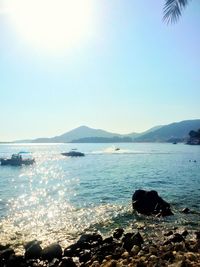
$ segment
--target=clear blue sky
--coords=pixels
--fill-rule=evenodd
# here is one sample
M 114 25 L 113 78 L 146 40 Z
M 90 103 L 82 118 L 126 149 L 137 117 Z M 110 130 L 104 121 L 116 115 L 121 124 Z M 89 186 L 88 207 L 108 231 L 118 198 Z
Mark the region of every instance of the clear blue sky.
M 84 37 L 77 38 L 66 35 L 64 41 L 50 23 L 47 6 L 47 12 L 43 14 L 43 19 L 48 16 L 46 20 L 51 29 L 46 36 L 53 47 L 47 45 L 47 40 L 43 40 L 44 34 L 38 40 L 31 38 L 40 31 L 40 27 L 30 26 L 30 23 L 41 23 L 41 28 L 45 27 L 37 14 L 31 17 L 30 10 L 23 10 L 23 15 L 15 14 L 16 21 L 10 14 L 10 7 L 5 5 L 6 1 L 0 0 L 0 104 L 1 116 L 0 141 L 53 136 L 61 134 L 73 128 L 83 125 L 121 133 L 140 132 L 156 125 L 165 124 L 186 119 L 200 118 L 200 110 L 199 106 L 200 90 L 200 2 L 192 1 L 177 24 L 168 26 L 162 22 L 162 10 L 164 1 L 160 0 L 147 1 L 121 0 L 94 0 L 90 12 L 89 24 L 84 26 L 85 21 L 84 14 L 81 24 Z M 22 18 L 22 24 L 26 25 L 26 11 L 29 17 L 34 18 L 32 22 L 28 18 L 27 29 L 14 24 Z M 68 30 L 74 22 L 62 20 L 62 27 L 55 23 L 56 27 L 64 28 L 63 24 L 67 23 Z M 70 46 L 65 44 L 67 38 L 74 39 Z M 51 16 L 51 21 L 57 20 L 58 14 Z M 60 1 L 53 0 L 49 1 L 56 4 Z M 64 7 L 55 10 L 59 13 Z M 22 6 L 24 0 L 19 0 Z M 64 48 L 60 46 L 64 43 Z

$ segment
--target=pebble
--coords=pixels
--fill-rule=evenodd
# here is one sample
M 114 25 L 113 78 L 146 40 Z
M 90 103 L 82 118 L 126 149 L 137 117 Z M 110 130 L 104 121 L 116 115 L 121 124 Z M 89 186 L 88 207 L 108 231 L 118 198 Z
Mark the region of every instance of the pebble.
M 110 239 L 109 243 L 105 244 L 101 242 L 92 247 L 85 249 L 85 248 L 77 250 L 79 254 L 75 256 L 75 258 L 63 256 L 61 247 L 57 244 L 53 244 L 45 249 L 49 252 L 48 257 L 43 257 L 43 261 L 41 258 L 29 260 L 23 256 L 19 256 L 12 248 L 1 246 L 2 250 L 0 250 L 0 266 L 7 267 L 23 266 L 25 267 L 29 266 L 36 267 L 128 267 L 158 267 L 162 266 L 177 267 L 200 267 L 200 246 L 199 231 L 196 239 L 192 240 L 188 239 L 190 235 L 185 235 L 185 239 L 179 234 L 173 232 L 173 235 L 166 238 L 165 234 L 156 238 L 149 237 L 146 233 L 143 245 L 138 245 L 134 244 L 131 250 L 122 249 L 123 245 L 123 236 L 122 240 Z M 78 258 L 85 253 L 89 253 L 89 257 L 87 262 L 79 263 Z M 167 239 L 171 241 L 169 243 L 165 243 Z M 81 245 L 87 245 L 87 242 Z M 77 259 L 74 263 L 73 259 Z M 46 251 L 43 248 L 42 252 Z
M 131 250 L 131 255 L 137 255 L 139 253 L 140 249 L 140 247 L 136 245 L 135 244 Z

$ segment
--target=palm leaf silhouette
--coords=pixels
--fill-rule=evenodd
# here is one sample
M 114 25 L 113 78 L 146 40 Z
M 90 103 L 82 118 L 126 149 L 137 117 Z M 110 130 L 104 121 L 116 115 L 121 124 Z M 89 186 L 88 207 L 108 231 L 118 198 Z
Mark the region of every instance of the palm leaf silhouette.
M 173 23 L 177 22 L 177 21 L 180 17 L 182 13 L 182 10 L 186 7 L 190 0 L 165 0 L 164 11 L 164 13 L 163 20 L 167 22 L 168 23 Z

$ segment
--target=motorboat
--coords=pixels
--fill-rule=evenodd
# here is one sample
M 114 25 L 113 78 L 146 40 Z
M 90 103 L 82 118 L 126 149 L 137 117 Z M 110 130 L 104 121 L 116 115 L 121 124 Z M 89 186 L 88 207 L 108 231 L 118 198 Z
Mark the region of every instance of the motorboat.
M 31 157 L 30 157 L 30 153 L 27 152 L 29 155 L 28 157 L 23 157 L 22 154 L 26 152 L 24 152 L 20 152 L 16 154 L 12 154 L 11 158 L 2 158 L 0 159 L 1 165 L 7 165 L 16 166 L 29 165 L 33 165 L 31 164 L 35 163 L 35 159 Z
M 74 157 L 81 157 L 86 155 L 84 153 L 72 150 L 72 151 L 61 153 L 63 156 Z

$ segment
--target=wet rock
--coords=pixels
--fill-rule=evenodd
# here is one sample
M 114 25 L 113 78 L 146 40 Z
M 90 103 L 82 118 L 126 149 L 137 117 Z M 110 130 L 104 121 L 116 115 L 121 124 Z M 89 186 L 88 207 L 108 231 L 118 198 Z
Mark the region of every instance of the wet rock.
M 77 266 L 74 262 L 72 258 L 64 257 L 63 259 L 62 257 L 62 261 L 59 263 L 58 267 L 76 267 Z
M 200 231 L 196 231 L 198 232 L 195 232 L 196 238 L 198 240 L 200 240 Z
M 184 208 L 184 210 L 183 208 L 181 212 L 185 214 L 186 214 L 190 213 L 190 209 L 188 208 Z
M 58 267 L 59 261 L 57 258 L 55 258 L 49 263 L 48 267 Z
M 185 243 L 183 242 L 179 242 L 181 243 L 176 243 L 174 246 L 174 250 L 178 252 L 182 252 L 185 251 Z
M 23 256 L 18 256 L 14 254 L 10 256 L 7 262 L 7 267 L 20 267 L 25 266 L 26 262 Z
M 174 243 L 182 242 L 185 241 L 184 237 L 180 234 L 178 233 L 176 233 L 172 236 L 174 237 L 172 237 L 165 242 L 164 245 L 165 245 L 169 244 L 173 242 Z
M 100 245 L 102 242 L 102 236 L 98 234 L 94 233 L 95 234 L 86 234 L 82 235 L 76 243 L 71 245 L 64 250 L 64 255 L 67 257 L 80 257 L 80 255 L 84 254 L 85 249 L 86 250 L 89 250 L 96 247 L 100 246 Z
M 42 258 L 42 259 L 50 261 L 54 259 L 55 258 L 59 259 L 62 258 L 62 250 L 61 246 L 57 243 L 55 243 L 48 246 L 43 249 L 41 254 Z
M 133 255 L 133 256 L 138 254 L 141 248 L 139 247 L 140 246 L 134 245 L 131 250 L 131 255 Z
M 135 234 L 133 233 L 129 233 L 125 234 L 122 240 L 123 244 L 123 248 L 125 248 L 129 253 L 135 244 L 136 245 L 140 247 L 141 245 L 144 241 L 142 237 L 139 232 Z
M 185 240 L 181 234 L 175 233 L 173 237 L 171 238 L 171 242 L 176 243 L 177 242 L 181 242 Z
M 76 243 L 74 244 L 73 244 L 64 249 L 64 256 L 67 257 L 79 257 L 81 249 L 79 247 L 77 243 Z
M 116 260 L 120 259 L 122 254 L 125 252 L 125 249 L 121 247 L 116 247 L 116 248 L 113 253 L 112 256 L 113 259 Z
M 102 262 L 105 258 L 106 256 L 111 255 L 115 255 L 115 256 L 117 255 L 116 250 L 119 246 L 119 244 L 117 244 L 117 243 L 113 241 L 112 243 L 104 243 L 97 248 L 92 251 L 94 252 L 92 252 L 94 256 L 93 257 L 94 259 L 100 261 L 98 262 Z
M 8 245 L 4 245 L 0 244 L 0 251 L 4 250 L 9 248 L 10 247 L 9 243 Z
M 159 196 L 157 192 L 153 190 L 151 191 L 140 190 L 136 190 L 133 195 L 132 198 L 132 205 L 133 209 L 137 211 L 139 213 L 146 215 L 150 215 L 155 214 L 153 215 L 166 216 L 173 215 L 173 214 L 170 208 L 170 204 L 165 201 Z
M 11 255 L 15 254 L 14 250 L 11 248 L 7 248 L 7 249 L 0 251 L 0 260 L 4 259 L 7 260 L 8 260 Z
M 25 258 L 28 259 L 35 259 L 40 258 L 42 250 L 41 245 L 40 247 L 40 242 L 39 242 L 36 240 L 29 242 L 25 245 Z
M 122 228 L 119 228 L 115 229 L 115 230 L 113 234 L 113 237 L 117 239 L 121 238 L 124 232 L 124 229 Z
M 92 234 L 85 234 L 81 236 L 77 242 L 77 245 L 78 243 L 79 247 L 88 248 L 84 246 L 90 245 L 91 247 L 94 243 L 95 245 L 101 243 L 102 241 L 102 236 L 98 234 L 94 233 Z
M 83 252 L 79 255 L 79 260 L 80 262 L 84 262 L 85 263 L 91 259 L 92 255 L 90 251 L 91 250 L 87 250 Z
M 173 262 L 173 261 L 175 258 L 172 251 L 169 251 L 167 252 L 162 255 L 162 259 L 165 260 L 169 262 Z
M 103 241 L 103 244 L 111 244 L 113 241 L 113 237 L 112 236 L 107 238 L 106 237 Z
M 187 230 L 185 230 L 180 234 L 184 237 L 185 237 L 189 234 Z
M 170 232 L 167 232 L 163 235 L 165 236 L 169 236 L 173 235 L 173 231 L 168 231 Z

